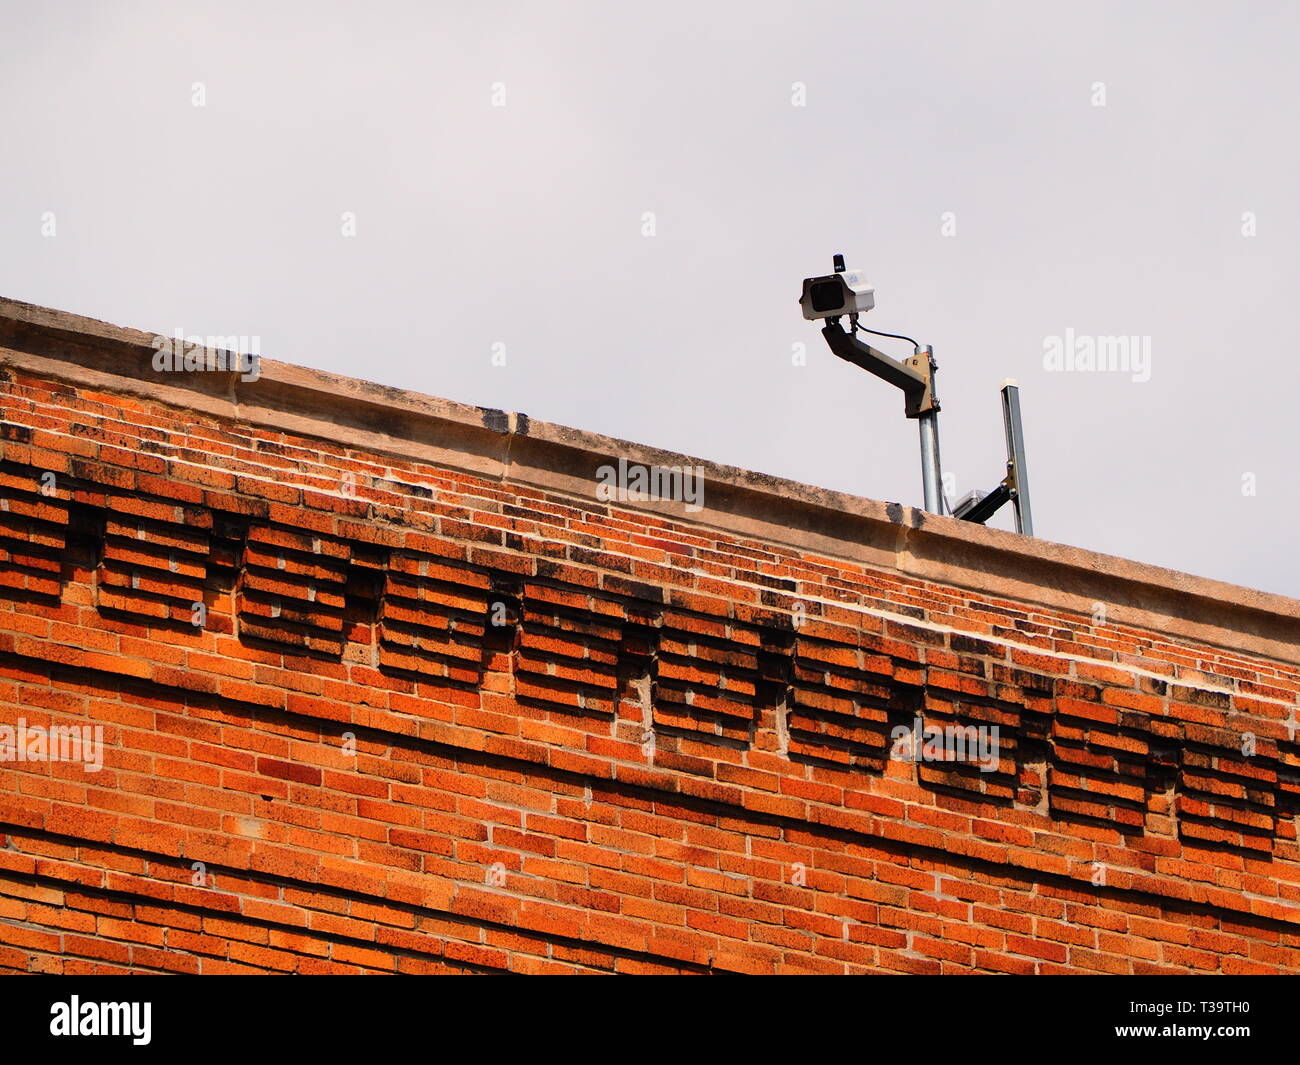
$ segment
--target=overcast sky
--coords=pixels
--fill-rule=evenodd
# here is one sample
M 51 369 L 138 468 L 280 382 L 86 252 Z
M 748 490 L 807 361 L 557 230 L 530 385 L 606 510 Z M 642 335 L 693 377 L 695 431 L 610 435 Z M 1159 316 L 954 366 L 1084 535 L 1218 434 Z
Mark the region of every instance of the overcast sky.
M 259 336 L 262 355 L 582 428 L 882 500 L 921 504 L 916 423 L 904 420 L 900 393 L 831 355 L 796 303 L 802 277 L 827 272 L 837 251 L 874 281 L 878 305 L 863 324 L 932 343 L 938 360 L 943 460 L 956 494 L 997 484 L 1004 460 L 998 388 L 1006 376 L 1021 383 L 1037 534 L 1049 539 L 1300 597 L 1297 309 L 1300 7 L 1295 3 L 711 3 L 12 3 L 0 0 L 0 294 L 155 332 Z M 1120 372 L 1046 368 L 1054 338 L 1134 337 L 1151 364 Z

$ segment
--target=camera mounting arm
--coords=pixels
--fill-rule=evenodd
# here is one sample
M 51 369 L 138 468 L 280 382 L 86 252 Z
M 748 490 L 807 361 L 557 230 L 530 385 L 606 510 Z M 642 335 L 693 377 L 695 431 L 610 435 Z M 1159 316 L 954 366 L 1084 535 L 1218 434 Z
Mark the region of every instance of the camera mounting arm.
M 935 386 L 936 365 L 931 348 L 916 349 L 911 357 L 903 361 L 896 360 L 859 340 L 850 332 L 845 332 L 837 316 L 829 317 L 822 331 L 828 345 L 836 356 L 862 368 L 903 391 L 905 400 L 905 416 L 910 419 L 917 419 L 920 433 L 922 475 L 925 510 L 941 515 L 945 512 L 938 435 L 937 417 L 940 409 Z M 856 314 L 849 317 L 856 326 Z
M 910 419 L 919 418 L 931 412 L 937 413 L 940 408 L 935 391 L 935 365 L 929 352 L 917 352 L 907 360 L 896 360 L 861 341 L 841 327 L 838 318 L 829 318 L 822 331 L 828 345 L 836 356 L 862 368 L 902 390 L 905 397 L 905 416 Z

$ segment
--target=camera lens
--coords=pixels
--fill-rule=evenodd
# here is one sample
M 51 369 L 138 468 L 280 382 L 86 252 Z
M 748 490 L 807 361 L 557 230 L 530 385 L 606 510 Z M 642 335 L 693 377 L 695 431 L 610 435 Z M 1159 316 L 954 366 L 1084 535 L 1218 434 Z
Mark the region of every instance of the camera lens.
M 813 310 L 818 313 L 842 309 L 844 305 L 844 289 L 842 284 L 838 279 L 815 282 L 810 288 L 811 301 Z

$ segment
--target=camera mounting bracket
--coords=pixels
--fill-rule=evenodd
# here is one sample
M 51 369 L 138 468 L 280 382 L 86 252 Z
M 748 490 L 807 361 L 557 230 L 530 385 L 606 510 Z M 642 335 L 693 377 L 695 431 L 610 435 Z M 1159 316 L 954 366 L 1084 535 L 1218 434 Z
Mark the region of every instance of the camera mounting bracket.
M 906 418 L 914 419 L 932 411 L 936 413 L 941 409 L 935 391 L 935 364 L 931 353 L 918 351 L 909 359 L 897 360 L 861 341 L 841 327 L 838 318 L 830 318 L 822 330 L 823 336 L 834 354 L 904 391 Z

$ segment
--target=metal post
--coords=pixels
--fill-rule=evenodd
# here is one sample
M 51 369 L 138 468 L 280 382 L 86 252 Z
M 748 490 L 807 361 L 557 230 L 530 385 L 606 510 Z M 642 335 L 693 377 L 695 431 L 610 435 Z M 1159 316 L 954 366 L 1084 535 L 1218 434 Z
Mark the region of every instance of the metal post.
M 1033 527 L 1018 386 L 1014 381 L 1008 380 L 1001 389 L 1008 464 L 1014 489 L 1012 499 L 1015 510 L 1017 532 L 1033 537 Z
M 938 406 L 918 416 L 923 484 L 924 510 L 941 515 L 945 512 L 942 488 L 942 479 L 938 427 Z M 932 347 L 926 344 L 925 351 L 930 364 L 932 393 L 937 398 L 937 390 L 934 386 L 935 366 Z
M 924 510 L 943 515 L 940 460 L 937 421 L 937 412 L 932 411 L 918 417 L 919 429 L 924 500 Z

